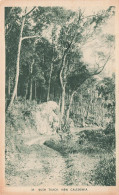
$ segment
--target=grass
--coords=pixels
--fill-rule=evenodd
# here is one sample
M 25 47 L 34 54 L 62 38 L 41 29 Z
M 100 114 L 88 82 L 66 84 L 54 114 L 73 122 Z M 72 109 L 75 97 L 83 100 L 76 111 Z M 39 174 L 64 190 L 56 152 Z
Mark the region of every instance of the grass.
M 75 158 L 78 159 L 78 153 L 83 154 L 84 158 L 87 156 L 89 159 L 94 158 L 97 162 L 93 169 L 88 172 L 83 172 L 84 181 L 88 181 L 89 185 L 95 186 L 99 185 L 100 186 L 115 186 L 116 184 L 116 173 L 115 154 L 114 155 L 115 147 L 115 133 L 113 128 L 113 130 L 108 128 L 109 129 L 93 131 L 95 130 L 89 131 L 82 131 L 76 134 L 77 139 L 76 137 L 75 140 L 73 136 L 68 140 L 67 136 L 63 141 L 59 140 L 59 142 L 51 139 L 45 142 L 45 145 L 56 150 L 62 154 L 65 157 L 72 161 L 71 165 L 73 165 L 73 161 L 75 164 Z M 80 174 L 75 170 L 68 168 L 67 166 L 67 169 L 69 169 L 70 175 L 68 173 L 68 178 L 70 177 L 71 180 L 71 177 L 74 181 L 73 175 L 73 171 L 75 171 L 75 175 L 79 175 L 77 178 L 79 177 L 80 178 Z M 70 153 L 72 156 L 74 153 L 75 157 L 74 160 L 70 157 Z M 87 165 L 85 166 L 88 166 L 88 164 L 86 161 Z M 77 153 L 77 158 L 76 157 L 75 153 L 76 155 Z
M 100 160 L 98 164 L 95 168 L 95 170 L 93 171 L 91 180 L 93 180 L 95 184 L 95 185 L 108 186 L 115 186 L 116 184 L 116 177 L 115 179 L 116 173 L 116 165 L 115 158 L 112 154 L 112 157 L 109 159 L 103 158 L 105 159 Z

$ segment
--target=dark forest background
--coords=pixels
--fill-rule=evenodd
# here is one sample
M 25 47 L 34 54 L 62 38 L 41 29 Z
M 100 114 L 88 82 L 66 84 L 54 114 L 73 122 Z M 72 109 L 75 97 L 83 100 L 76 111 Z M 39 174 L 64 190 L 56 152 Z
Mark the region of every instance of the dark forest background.
M 102 121 L 107 113 L 113 112 L 115 98 L 114 79 L 114 73 L 110 77 L 104 75 L 98 79 L 94 76 L 100 74 L 108 63 L 113 53 L 112 48 L 114 48 L 114 35 L 108 34 L 103 34 L 102 27 L 103 29 L 105 24 L 114 14 L 114 8 L 112 7 L 106 10 L 103 10 L 96 14 L 89 16 L 85 16 L 81 10 L 77 12 L 56 7 L 49 7 L 45 8 L 41 7 L 35 8 L 29 13 L 27 13 L 27 8 L 24 10 L 20 8 L 12 8 L 8 7 L 5 12 L 5 26 L 6 34 L 5 32 L 6 48 L 6 109 L 12 105 L 14 99 L 21 97 L 23 99 L 35 100 L 39 103 L 51 100 L 56 101 L 60 106 L 61 113 L 69 118 L 68 114 L 79 115 L 84 124 L 88 117 L 92 122 L 98 121 L 103 124 Z M 97 38 L 97 36 L 101 37 L 102 48 L 97 50 L 96 56 L 97 58 L 94 65 L 90 65 L 90 59 L 87 65 L 83 59 L 82 47 L 92 40 Z M 103 114 L 99 114 L 103 109 Z M 48 33 L 48 36 L 43 35 Z M 76 104 L 80 105 L 75 107 Z

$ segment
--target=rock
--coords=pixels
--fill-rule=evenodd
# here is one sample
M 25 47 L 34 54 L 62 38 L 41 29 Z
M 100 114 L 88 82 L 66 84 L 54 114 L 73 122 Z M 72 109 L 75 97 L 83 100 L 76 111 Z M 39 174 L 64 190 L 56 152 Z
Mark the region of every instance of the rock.
M 57 103 L 53 101 L 48 101 L 50 102 L 41 103 L 43 104 L 38 105 L 35 113 L 33 114 L 35 114 L 35 118 L 37 129 L 37 131 L 41 133 L 42 134 L 44 134 L 51 135 L 56 133 L 57 128 L 59 128 L 59 113 L 60 115 L 59 107 Z

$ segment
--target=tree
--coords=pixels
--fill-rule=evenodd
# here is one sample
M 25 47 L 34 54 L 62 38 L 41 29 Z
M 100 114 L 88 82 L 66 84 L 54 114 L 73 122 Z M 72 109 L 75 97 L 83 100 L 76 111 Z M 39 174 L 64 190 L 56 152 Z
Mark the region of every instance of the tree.
M 107 53 L 103 50 L 97 50 L 95 64 L 91 64 L 84 62 L 83 50 L 84 46 L 96 38 L 100 33 L 100 38 L 103 44 L 108 43 L 108 48 L 111 48 L 111 43 L 113 43 L 113 39 L 112 35 L 105 37 L 105 41 L 101 35 L 101 28 L 103 28 L 102 24 L 104 24 L 112 14 L 112 8 L 100 11 L 99 13 L 87 16 L 80 10 L 77 12 L 58 7 L 37 7 L 24 14 L 21 19 L 21 13 L 23 10 L 19 10 L 20 14 L 17 13 L 18 9 L 16 7 L 15 16 L 18 20 L 16 24 L 14 19 L 8 22 L 6 19 L 6 40 L 11 38 L 14 34 L 13 31 L 9 30 L 10 26 L 15 24 L 17 27 L 16 34 L 17 40 L 13 41 L 13 46 L 9 45 L 9 41 L 6 41 L 6 50 L 9 51 L 7 56 L 11 57 L 13 47 L 16 51 L 19 44 L 18 54 L 16 60 L 16 52 L 14 55 L 14 72 L 11 76 L 12 64 L 11 62 L 9 67 L 7 59 L 7 75 L 10 75 L 6 88 L 9 95 L 13 89 L 11 101 L 9 106 L 11 106 L 18 91 L 18 96 L 20 95 L 26 98 L 35 99 L 39 102 L 43 101 L 54 100 L 60 103 L 61 116 L 61 120 L 66 117 L 67 122 L 68 121 L 74 97 L 80 92 L 80 88 L 86 80 L 101 73 L 110 59 L 110 55 L 111 51 Z M 16 77 L 15 81 L 14 80 L 15 68 L 15 62 L 17 61 Z M 11 19 L 14 8 L 11 8 Z M 18 32 L 20 33 L 20 40 L 17 36 Z M 14 90 L 13 87 L 14 82 L 15 82 Z M 22 32 L 19 32 L 20 28 Z
M 74 14 L 76 15 L 71 18 L 71 22 L 65 23 L 65 25 L 61 28 L 60 32 L 59 41 L 60 47 L 63 48 L 62 51 L 61 63 L 60 78 L 61 88 L 62 92 L 61 97 L 61 111 L 62 119 L 65 114 L 65 103 L 66 87 L 68 83 L 67 80 L 68 76 L 67 74 L 68 70 L 72 75 L 72 79 L 71 80 L 76 84 L 76 79 L 80 78 L 80 74 L 81 75 L 83 79 L 81 82 L 77 82 L 79 85 L 72 92 L 71 98 L 68 111 L 67 114 L 67 120 L 69 117 L 69 113 L 73 97 L 76 93 L 80 87 L 80 86 L 84 81 L 90 77 L 101 73 L 106 65 L 111 55 L 107 56 L 107 57 L 106 61 L 103 61 L 103 65 L 102 66 L 102 62 L 98 63 L 98 67 L 96 69 L 94 68 L 89 74 L 89 67 L 84 65 L 82 70 L 76 75 L 71 73 L 77 71 L 77 69 L 73 70 L 73 71 L 69 69 L 68 54 L 69 56 L 72 50 L 75 54 L 77 46 L 79 51 L 81 51 L 82 46 L 84 46 L 87 42 L 88 41 L 94 38 L 97 32 L 99 31 L 101 24 L 105 22 L 108 17 L 109 19 L 110 14 L 110 10 L 109 9 L 107 10 L 92 16 L 85 17 L 81 11 L 80 9 L 79 14 L 80 15 Z M 79 57 L 79 70 L 80 68 L 81 61 Z M 103 58 L 104 60 L 104 55 Z M 82 72 L 84 71 L 85 73 Z
M 17 93 L 18 82 L 19 76 L 19 71 L 20 57 L 21 48 L 22 40 L 25 38 L 22 37 L 24 26 L 25 20 L 27 16 L 28 15 L 36 8 L 34 7 L 33 9 L 28 12 L 27 13 L 27 8 L 25 8 L 25 12 L 23 16 L 22 17 L 21 27 L 19 39 L 18 50 L 17 56 L 16 71 L 15 84 L 13 93 L 11 99 L 9 106 L 10 108 L 12 106 L 15 96 Z

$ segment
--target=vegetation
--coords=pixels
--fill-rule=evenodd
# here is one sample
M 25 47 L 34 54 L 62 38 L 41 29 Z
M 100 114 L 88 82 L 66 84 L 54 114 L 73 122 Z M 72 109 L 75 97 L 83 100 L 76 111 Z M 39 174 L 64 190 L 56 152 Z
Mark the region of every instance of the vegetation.
M 62 118 L 67 115 L 67 119 L 69 118 L 70 110 L 74 95 L 77 93 L 83 83 L 92 76 L 100 74 L 110 59 L 112 54 L 112 49 L 114 46 L 114 39 L 113 35 L 104 35 L 100 43 L 104 45 L 107 51 L 97 49 L 95 53 L 97 59 L 94 67 L 84 62 L 82 48 L 90 41 L 97 38 L 96 36 L 102 37 L 101 31 L 102 27 L 113 14 L 114 16 L 114 8 L 112 7 L 106 10 L 103 10 L 93 16 L 85 16 L 81 9 L 77 12 L 66 10 L 62 8 L 49 7 L 45 9 L 42 7 L 35 7 L 29 11 L 28 8 L 23 9 L 19 8 L 6 8 L 6 21 L 5 25 L 6 33 L 6 108 L 11 107 L 15 97 L 20 96 L 30 100 L 34 99 L 42 102 L 50 99 L 60 103 L 60 107 Z M 50 32 L 48 36 L 44 35 L 49 31 Z
M 74 137 L 70 135 L 66 135 L 62 142 L 60 139 L 59 143 L 55 142 L 55 140 L 46 141 L 45 144 L 50 147 L 51 147 L 56 150 L 58 150 L 61 154 L 74 153 L 82 152 L 86 154 L 95 153 L 112 152 L 115 148 L 115 140 L 114 129 L 112 133 L 106 134 L 107 130 L 101 131 L 103 130 L 98 130 L 96 131 L 92 130 L 92 131 L 87 130 L 83 130 L 75 135 Z M 112 131 L 112 129 L 109 130 Z
M 72 161 L 72 155 L 79 154 L 92 158 L 94 155 L 98 160 L 92 170 L 85 174 L 84 184 L 89 185 L 115 185 L 115 93 L 115 75 L 113 71 L 111 74 L 106 74 L 105 68 L 114 63 L 113 55 L 114 51 L 114 34 L 104 33 L 103 28 L 115 14 L 114 7 L 110 7 L 106 10 L 101 10 L 94 14 L 88 15 L 81 9 L 74 11 L 65 9 L 61 7 L 33 7 L 33 9 L 17 7 L 7 7 L 5 10 L 5 34 L 6 56 L 6 129 L 6 173 L 8 178 L 13 171 L 13 167 L 16 167 L 22 158 L 25 165 L 25 155 L 33 151 L 40 152 L 43 157 L 42 148 L 36 142 L 34 147 L 26 145 L 31 139 L 44 138 L 44 145 L 57 151 L 65 158 Z M 85 48 L 92 48 L 92 55 L 93 61 L 89 58 L 89 62 L 85 56 Z M 50 138 L 47 138 L 47 132 L 51 132 Z M 73 175 L 73 170 L 68 171 Z M 86 181 L 86 176 L 89 181 Z M 77 172 L 77 178 L 79 177 Z

